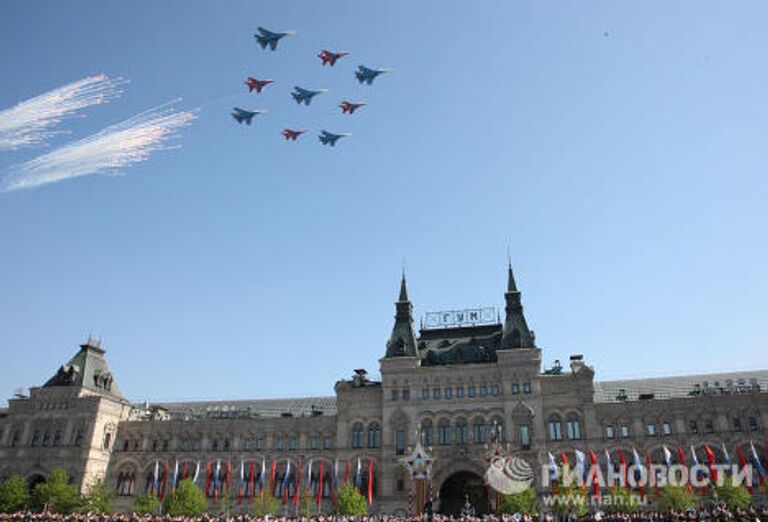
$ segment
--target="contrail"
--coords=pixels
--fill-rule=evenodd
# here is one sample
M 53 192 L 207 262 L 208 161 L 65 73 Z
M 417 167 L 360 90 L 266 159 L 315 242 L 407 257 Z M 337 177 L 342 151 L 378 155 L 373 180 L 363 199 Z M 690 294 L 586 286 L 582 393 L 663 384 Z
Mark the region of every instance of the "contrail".
M 50 130 L 65 118 L 88 106 L 102 104 L 117 98 L 121 93 L 119 86 L 128 82 L 122 78 L 111 79 L 102 74 L 77 81 L 22 102 L 13 107 L 0 112 L 0 151 L 11 150 L 34 145 L 45 144 L 47 139 L 57 133 Z
M 176 136 L 178 129 L 191 123 L 196 117 L 196 111 L 181 111 L 166 107 L 177 100 L 139 114 L 121 123 L 109 127 L 91 136 L 64 146 L 24 163 L 11 167 L 11 171 L 0 186 L 0 191 L 4 192 L 35 187 L 81 176 L 104 173 L 116 173 L 122 168 L 147 160 L 153 152 L 168 148 L 168 140 Z

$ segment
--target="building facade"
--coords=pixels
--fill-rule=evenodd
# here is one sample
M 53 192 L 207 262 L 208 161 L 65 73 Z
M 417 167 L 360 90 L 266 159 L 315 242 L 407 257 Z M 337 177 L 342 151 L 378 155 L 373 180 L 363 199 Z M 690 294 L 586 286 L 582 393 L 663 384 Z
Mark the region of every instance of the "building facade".
M 83 491 L 93 480 L 104 480 L 115 490 L 117 508 L 128 511 L 138 495 L 154 488 L 163 495 L 172 488 L 173 478 L 194 478 L 214 503 L 229 495 L 237 509 L 247 509 L 248 499 L 264 492 L 280 497 L 290 513 L 296 492 L 309 489 L 323 511 L 332 510 L 334 486 L 349 479 L 370 501 L 370 511 L 403 512 L 411 508 L 412 488 L 403 460 L 419 440 L 435 459 L 430 482 L 440 511 L 456 513 L 468 499 L 478 513 L 495 509 L 496 498 L 483 481 L 490 452 L 499 446 L 528 462 L 536 472 L 535 485 L 541 487 L 540 469 L 550 453 L 572 457 L 577 448 L 618 459 L 618 451 L 648 453 L 654 462 L 663 462 L 662 446 L 692 448 L 703 462 L 705 443 L 722 459 L 737 446 L 755 445 L 759 456 L 765 459 L 768 418 L 768 370 L 617 381 L 595 381 L 595 371 L 579 356 L 572 356 L 569 367 L 542 368 L 542 353 L 524 316 L 521 295 L 509 267 L 504 320 L 483 318 L 483 311 L 455 312 L 446 321 L 416 329 L 405 279 L 401 283 L 393 329 L 380 362 L 381 381 L 372 381 L 363 369 L 335 384 L 333 396 L 290 399 L 144 404 L 132 404 L 120 393 L 99 343 L 91 339 L 43 385 L 10 399 L 8 408 L 0 411 L 0 480 L 14 474 L 26 475 L 33 484 L 42 480 L 57 466 L 66 469 Z

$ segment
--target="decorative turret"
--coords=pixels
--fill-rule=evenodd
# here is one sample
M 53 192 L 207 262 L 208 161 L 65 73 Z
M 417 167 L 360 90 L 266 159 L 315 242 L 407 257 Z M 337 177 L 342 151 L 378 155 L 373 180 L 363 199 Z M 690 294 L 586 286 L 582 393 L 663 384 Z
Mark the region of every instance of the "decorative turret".
M 521 294 L 516 285 L 512 269 L 511 262 L 508 268 L 508 287 L 505 293 L 506 311 L 506 316 L 501 344 L 501 349 L 528 348 L 535 348 L 535 340 L 533 332 L 529 330 L 523 312 L 523 308 L 521 302 Z
M 399 298 L 396 304 L 396 308 L 395 323 L 389 340 L 387 343 L 386 358 L 393 357 L 407 356 L 414 357 L 417 355 L 415 337 L 413 329 L 413 308 L 408 296 L 405 275 L 403 274 L 401 284 Z

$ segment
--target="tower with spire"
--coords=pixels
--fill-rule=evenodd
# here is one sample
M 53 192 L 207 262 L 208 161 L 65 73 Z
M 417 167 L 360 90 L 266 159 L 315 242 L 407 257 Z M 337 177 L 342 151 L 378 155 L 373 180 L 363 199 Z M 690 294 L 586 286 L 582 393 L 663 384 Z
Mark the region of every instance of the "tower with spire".
M 397 357 L 413 357 L 417 355 L 416 346 L 416 342 L 413 327 L 413 308 L 408 296 L 405 274 L 403 273 L 401 281 L 399 297 L 396 303 L 396 310 L 395 321 L 389 341 L 387 342 L 386 353 L 386 358 Z
M 535 338 L 533 332 L 529 329 L 523 313 L 523 307 L 521 301 L 521 293 L 518 289 L 515 281 L 511 261 L 508 266 L 508 279 L 507 290 L 505 293 L 505 308 L 506 314 L 501 343 L 501 349 L 531 348 L 535 348 Z

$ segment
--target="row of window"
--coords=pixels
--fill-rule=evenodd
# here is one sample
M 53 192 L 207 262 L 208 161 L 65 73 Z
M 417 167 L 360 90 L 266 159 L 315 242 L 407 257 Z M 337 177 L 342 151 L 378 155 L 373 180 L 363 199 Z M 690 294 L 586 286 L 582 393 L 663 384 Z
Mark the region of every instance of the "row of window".
M 715 427 L 713 419 L 704 419 L 702 428 L 697 420 L 690 420 L 688 423 L 688 434 L 715 434 Z M 645 435 L 650 437 L 661 436 L 670 436 L 673 432 L 670 422 L 666 421 L 661 424 L 660 429 L 655 423 L 647 423 L 645 426 Z M 629 438 L 630 434 L 630 428 L 626 425 L 620 425 L 617 430 L 613 425 L 606 425 L 604 433 L 606 439 L 621 438 Z M 732 418 L 731 423 L 731 431 L 736 432 L 743 432 L 742 422 L 740 418 Z M 759 431 L 759 425 L 757 417 L 752 416 L 748 417 L 749 431 Z
M 63 430 L 55 430 L 52 435 L 50 431 L 43 431 L 35 430 L 32 434 L 29 441 L 29 446 L 34 447 L 58 447 L 63 445 L 64 439 L 64 434 Z M 19 447 L 21 444 L 21 432 L 17 430 L 12 433 L 10 443 L 10 447 Z M 82 445 L 84 434 L 82 430 L 78 430 L 73 434 L 72 445 L 79 447 Z
M 457 444 L 467 444 L 471 442 L 482 444 L 489 440 L 503 442 L 506 437 L 503 422 L 495 422 L 489 426 L 484 420 L 477 420 L 472 424 L 471 437 L 469 424 L 463 419 L 458 419 L 452 427 L 447 419 L 438 420 L 436 431 L 434 430 L 432 421 L 428 419 L 421 422 L 421 442 L 425 445 L 432 445 L 436 443 L 440 445 Z M 526 435 L 530 434 L 526 425 Z
M 306 449 L 311 450 L 329 449 L 333 449 L 333 437 L 329 435 L 324 436 L 312 435 L 307 440 Z M 298 446 L 298 435 L 277 435 L 274 440 L 274 446 L 277 451 L 296 450 Z M 182 438 L 178 440 L 176 450 L 181 451 L 201 451 L 202 447 L 201 438 Z M 265 445 L 263 437 L 255 438 L 242 438 L 240 449 L 244 451 L 264 450 Z M 214 452 L 228 452 L 233 450 L 230 438 L 213 438 L 210 442 L 210 450 Z M 163 452 L 170 451 L 170 439 L 152 439 L 150 446 L 151 452 Z M 122 451 L 141 451 L 141 441 L 137 439 L 130 440 L 124 439 L 122 446 Z
M 570 417 L 565 421 L 565 434 L 568 440 L 581 440 L 583 435 L 579 418 Z M 563 440 L 563 424 L 558 416 L 552 416 L 548 423 L 548 432 L 549 440 L 554 441 L 558 441 Z
M 453 387 L 448 386 L 444 387 L 422 387 L 422 399 L 427 400 L 431 399 L 436 400 L 444 399 L 449 400 L 453 398 L 461 399 L 465 397 L 465 386 L 459 386 Z M 473 398 L 477 396 L 481 397 L 492 396 L 499 396 L 501 392 L 500 384 L 493 384 L 489 385 L 483 384 L 478 386 L 470 385 L 466 386 L 466 397 Z M 511 391 L 513 395 L 520 394 L 521 389 L 519 384 L 515 383 L 511 385 Z M 529 382 L 525 382 L 522 387 L 522 392 L 526 394 L 531 394 L 531 386 Z M 396 400 L 396 390 L 393 390 L 393 400 Z
M 379 448 L 381 445 L 381 428 L 378 423 L 369 424 L 367 431 L 367 448 Z M 364 448 L 365 429 L 362 423 L 357 423 L 353 425 L 352 431 L 351 444 L 352 448 Z

